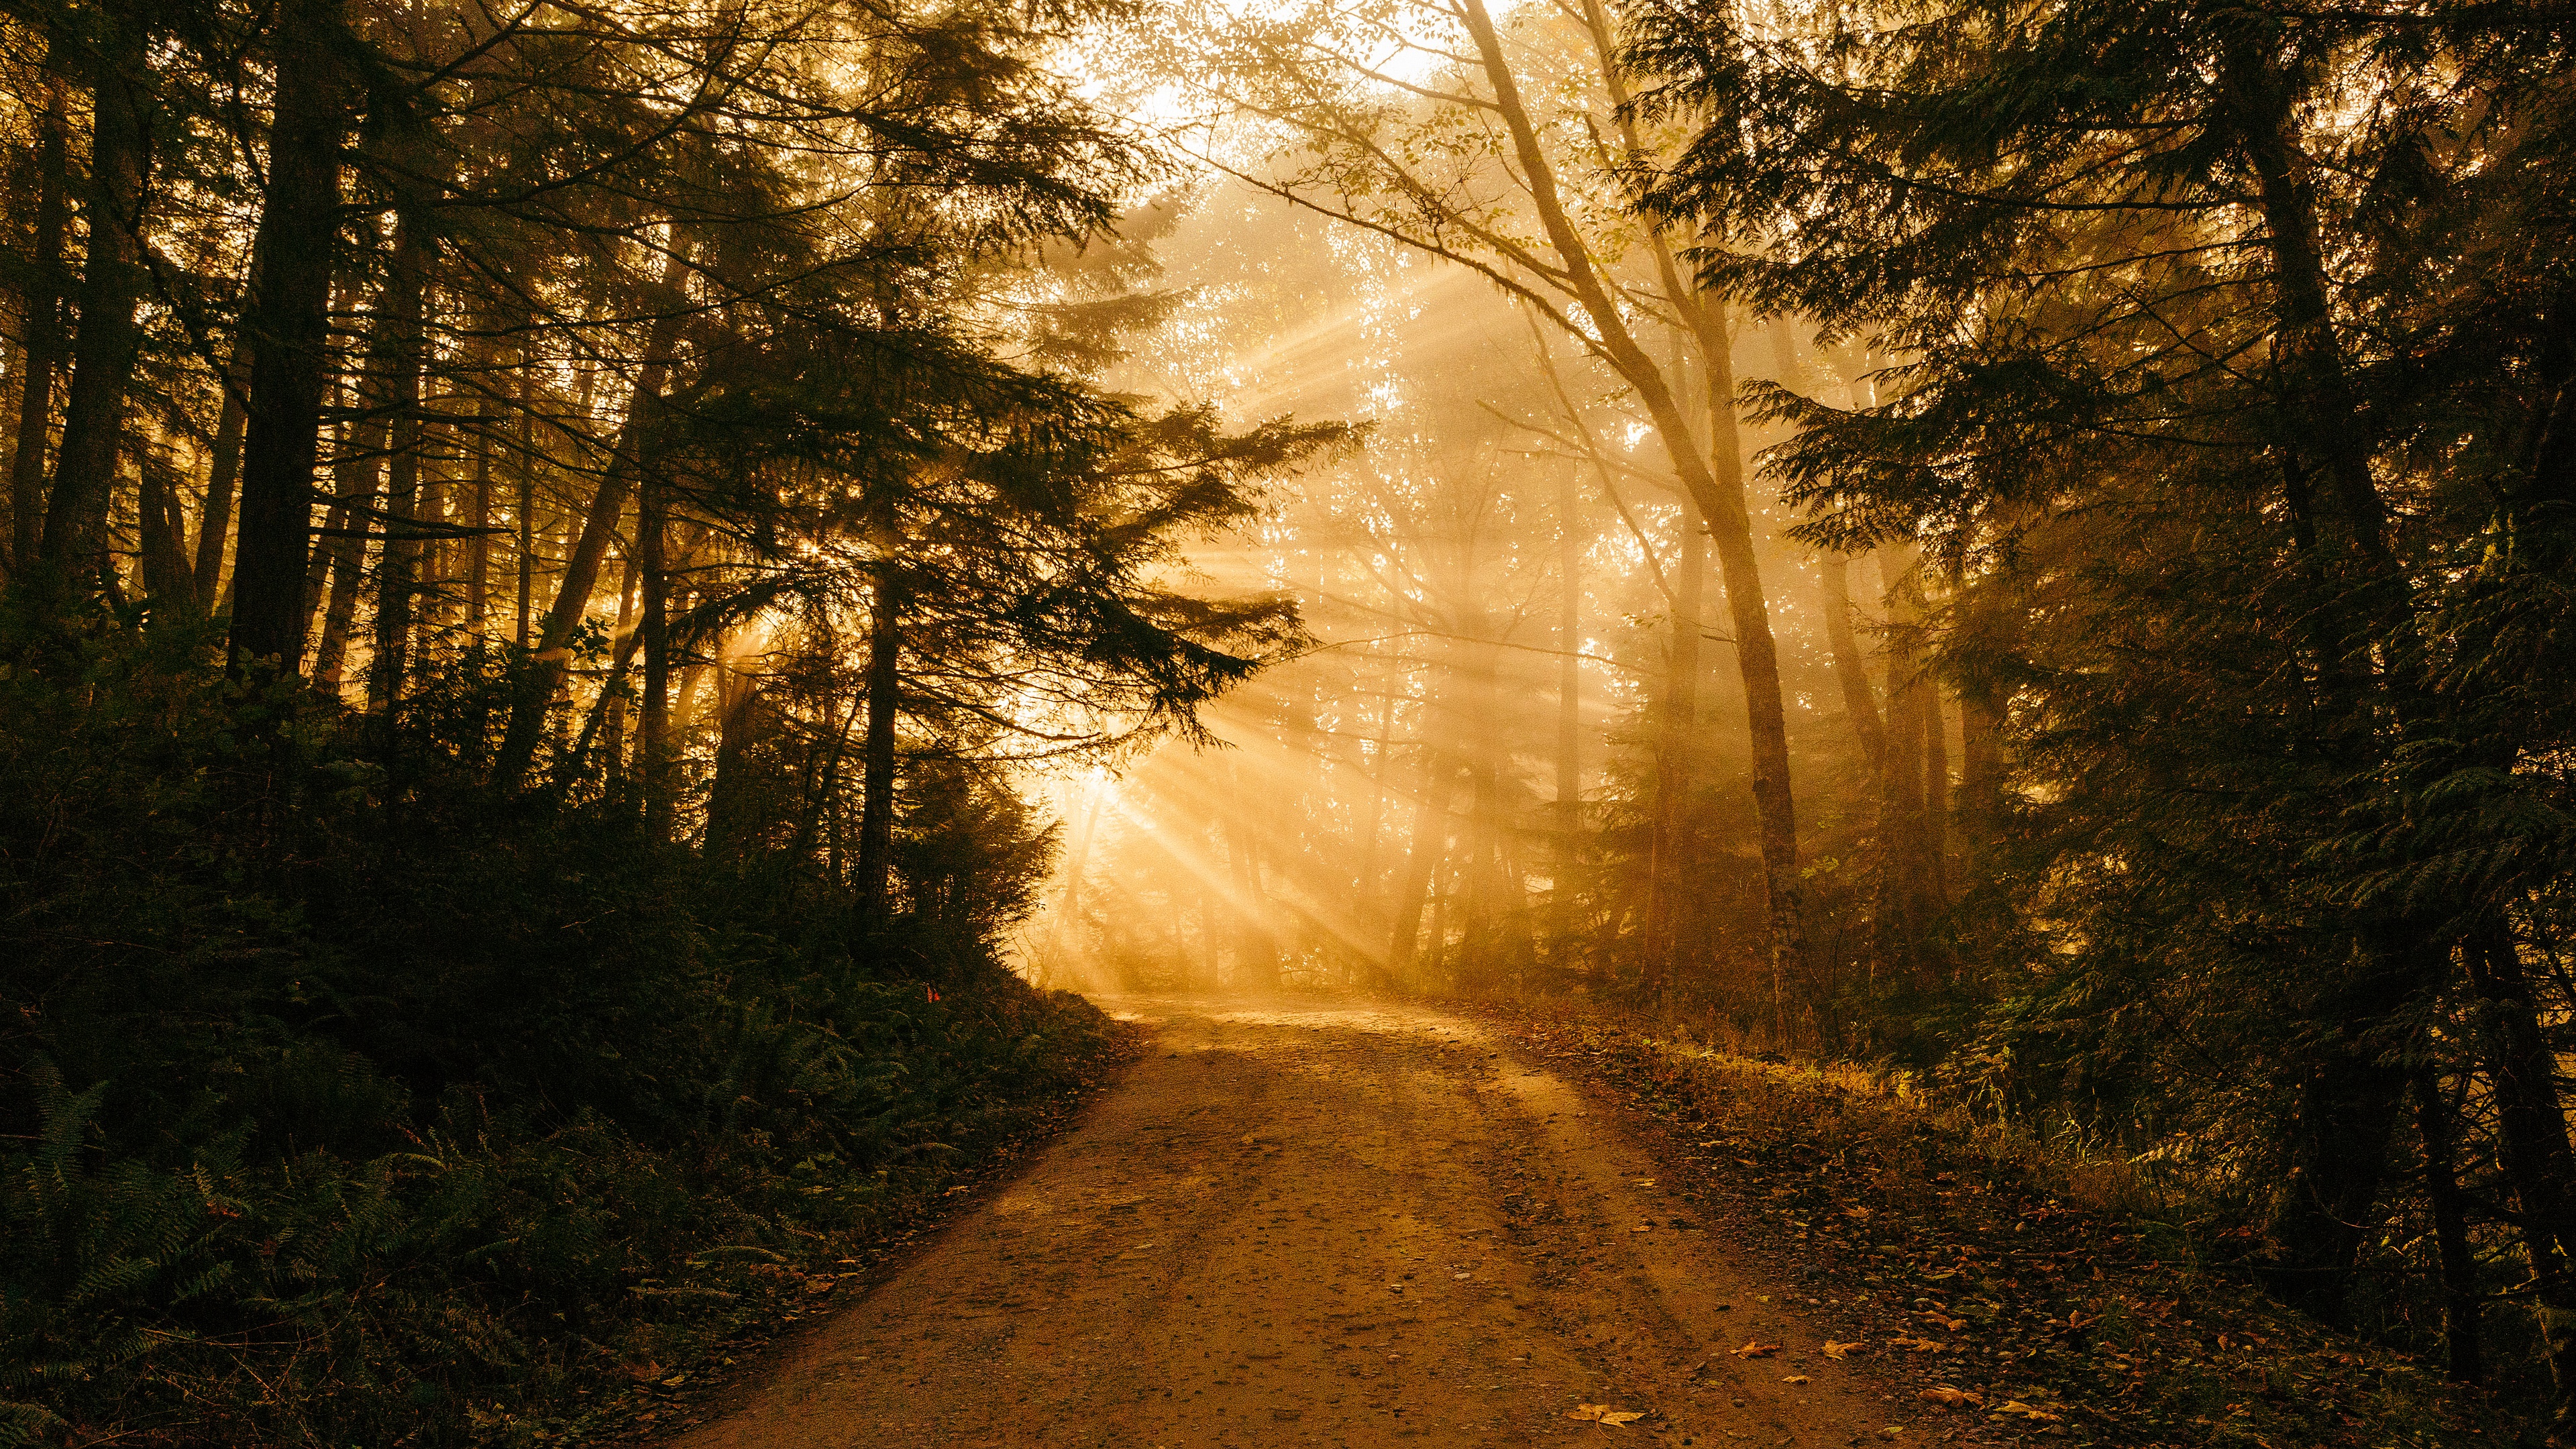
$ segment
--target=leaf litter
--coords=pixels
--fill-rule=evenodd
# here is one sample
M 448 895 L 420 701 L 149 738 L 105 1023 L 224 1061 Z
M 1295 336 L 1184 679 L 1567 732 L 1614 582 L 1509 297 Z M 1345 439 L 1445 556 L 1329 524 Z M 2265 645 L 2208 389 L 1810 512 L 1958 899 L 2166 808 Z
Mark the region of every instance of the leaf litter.
M 1663 1185 L 1733 1235 L 1746 1266 L 1795 1286 L 1784 1298 L 1847 1354 L 1874 1340 L 1899 1351 L 1873 1356 L 1874 1372 L 1897 1381 L 1912 1377 L 1942 1442 L 2094 1445 L 2107 1449 L 2243 1446 L 2247 1449 L 2421 1449 L 2538 1444 L 2474 1393 L 2441 1384 L 2437 1365 L 2331 1332 L 2265 1298 L 2246 1275 L 2210 1269 L 2183 1230 L 2062 1200 L 2032 1166 L 2000 1155 L 1921 1107 L 1779 1061 L 1731 1057 L 1634 1029 L 1600 1014 L 1464 1003 L 1575 1079 L 1608 1089 L 1658 1121 Z M 1767 1358 L 1780 1347 L 1753 1342 L 1731 1352 L 1741 1359 Z

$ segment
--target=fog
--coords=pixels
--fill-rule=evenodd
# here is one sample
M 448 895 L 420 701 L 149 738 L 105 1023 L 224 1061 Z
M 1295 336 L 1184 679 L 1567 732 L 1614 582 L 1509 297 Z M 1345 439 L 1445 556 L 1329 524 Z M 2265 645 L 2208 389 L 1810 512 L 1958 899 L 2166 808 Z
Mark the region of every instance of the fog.
M 1040 911 L 1020 934 L 1022 966 L 1041 982 L 1093 990 L 1569 990 L 1631 996 L 1681 967 L 1696 995 L 1754 1023 L 1792 1010 L 1774 999 L 1752 796 L 1745 695 L 1721 583 L 1656 429 L 1612 371 L 1477 270 L 1218 179 L 1153 244 L 1178 307 L 1113 374 L 1127 390 L 1221 407 L 1240 422 L 1283 413 L 1366 424 L 1360 445 L 1274 489 L 1258 522 L 1194 555 L 1207 587 L 1292 595 L 1312 642 L 1208 711 L 1209 742 L 1169 739 L 1137 759 L 1043 778 L 1037 787 L 1061 823 L 1061 850 Z M 1778 647 L 1801 852 L 1828 907 L 1866 809 L 1864 767 L 1834 676 L 1815 550 L 1783 535 L 1795 515 L 1748 488 L 1762 580 Z M 1790 324 L 1737 325 L 1730 359 L 1735 376 L 1850 394 L 1853 354 L 1822 354 Z M 1708 365 L 1680 329 L 1639 325 L 1677 392 L 1708 404 Z M 1864 569 L 1855 619 L 1861 648 L 1886 655 L 1880 577 Z M 1739 444 L 1749 459 L 1778 435 L 1747 426 Z

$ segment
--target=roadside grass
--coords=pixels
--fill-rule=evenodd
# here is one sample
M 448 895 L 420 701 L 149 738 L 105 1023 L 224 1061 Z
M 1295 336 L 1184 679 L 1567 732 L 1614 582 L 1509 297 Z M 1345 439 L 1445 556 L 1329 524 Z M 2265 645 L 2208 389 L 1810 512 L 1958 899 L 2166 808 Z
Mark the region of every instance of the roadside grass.
M 1639 1109 L 1686 1195 L 1828 1333 L 1920 1399 L 1922 1435 L 1931 1442 L 2068 1444 L 2127 1449 L 2212 1445 L 2261 1449 L 2415 1449 L 2543 1445 L 2544 1437 L 2485 1391 L 2444 1382 L 2437 1364 L 2328 1330 L 2267 1298 L 2246 1272 L 2213 1259 L 2190 1221 L 2179 1221 L 2121 1164 L 2058 1152 L 2026 1136 L 1989 1129 L 1867 1067 L 1754 1058 L 1716 1050 L 1659 1026 L 1583 1005 L 1469 1002 L 1455 1008 L 1494 1023 L 1535 1055 Z

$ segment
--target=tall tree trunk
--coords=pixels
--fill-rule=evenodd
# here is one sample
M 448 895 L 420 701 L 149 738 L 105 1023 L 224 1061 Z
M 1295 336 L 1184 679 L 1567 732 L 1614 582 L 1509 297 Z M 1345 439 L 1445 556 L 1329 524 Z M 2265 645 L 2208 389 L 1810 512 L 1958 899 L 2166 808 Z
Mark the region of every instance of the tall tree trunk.
M 2284 1155 L 2273 1196 L 2269 1232 L 2277 1248 L 2270 1277 L 2279 1296 L 2323 1321 L 2342 1322 L 2361 1245 L 2377 1220 L 2375 1210 L 2386 1177 L 2393 1127 L 2408 1084 L 2407 1069 L 2390 1060 L 2382 1028 L 2419 993 L 2427 971 L 2411 954 L 2422 949 L 2419 937 L 2399 926 L 2376 922 L 2356 932 L 2349 947 L 2296 979 L 2298 1019 L 2314 1024 L 2312 1041 L 2292 1060 L 2291 1111 L 2281 1133 Z
M 2557 1060 L 2540 1023 L 2539 1006 L 2506 921 L 2491 917 L 2463 943 L 2476 1036 L 2487 1062 L 2497 1111 L 2500 1165 L 2512 1194 L 2532 1272 L 2537 1313 L 2560 1402 L 2559 1423 L 2568 1423 L 2567 1402 L 2576 1396 L 2576 1215 L 2576 1156 L 2571 1154 L 2566 1118 L 2557 1083 Z
M 640 643 L 640 636 L 621 629 L 611 662 L 579 734 L 559 771 L 558 779 L 566 784 L 579 777 L 595 744 L 605 735 L 608 760 L 605 772 L 613 781 L 619 773 L 620 738 L 624 720 L 623 690 Z M 632 594 L 633 571 L 630 567 L 628 595 Z
M 638 632 L 644 662 L 637 759 L 648 839 L 658 844 L 670 839 L 673 816 L 669 727 L 670 657 L 668 627 L 667 510 L 665 489 L 657 475 L 648 472 L 642 480 L 639 500 L 637 541 L 640 576 L 640 614 Z
M 1065 858 L 1065 886 L 1055 905 L 1050 932 L 1050 967 L 1061 969 L 1067 955 L 1066 937 L 1079 923 L 1084 878 L 1102 807 L 1107 795 L 1106 789 L 1096 787 L 1086 791 L 1084 804 L 1079 814 Z
M 106 516 L 123 438 L 127 397 L 142 337 L 137 310 L 147 282 L 142 232 L 157 106 L 146 61 L 148 10 L 129 1 L 102 7 L 97 49 L 89 58 L 94 98 L 88 208 L 89 234 L 79 295 L 79 322 L 62 436 L 40 553 L 53 568 L 112 583 L 113 572 L 104 552 Z
M 1240 984 L 1263 994 L 1277 991 L 1280 984 L 1279 948 L 1266 919 L 1267 905 L 1255 838 L 1248 815 L 1239 809 L 1229 815 L 1224 827 L 1229 860 L 1238 900 Z M 1240 760 L 1228 762 L 1235 799 L 1247 802 L 1254 798 L 1243 784 Z
M 296 673 L 303 653 L 305 576 L 320 417 L 328 360 L 328 311 L 340 201 L 341 147 L 347 124 L 338 64 L 343 0 L 282 0 L 275 32 L 275 113 L 262 218 L 254 248 L 262 263 L 244 331 L 255 349 L 243 454 L 231 645 L 234 668 L 270 659 L 282 673 Z
M 1994 843 L 2001 826 L 2003 770 L 2003 718 L 1993 702 L 1974 691 L 1961 696 L 1962 759 L 1959 822 L 1969 836 L 1962 850 L 1972 853 Z
M 2288 1128 L 2289 1161 L 2274 1201 L 2270 1232 L 2282 1249 L 2273 1273 L 2277 1293 L 2291 1304 L 2330 1324 L 2344 1321 L 2353 1268 L 2384 1176 L 2390 1136 L 2404 1083 L 2404 1073 L 2376 1061 L 2368 1050 L 2338 1043 L 2320 1055 L 2296 1090 L 2294 1116 Z
M 1464 780 L 1454 761 L 1436 747 L 1426 746 L 1422 790 L 1409 851 L 1393 902 L 1393 923 L 1387 965 L 1387 987 L 1403 991 L 1419 988 L 1416 974 L 1426 895 L 1432 885 L 1434 872 L 1445 852 L 1454 792 Z
M 1461 0 L 1460 11 L 1508 131 L 1543 230 L 1597 335 L 1582 339 L 1637 392 L 1666 447 L 1677 475 L 1709 521 L 1726 596 L 1748 714 L 1756 807 L 1775 975 L 1784 975 L 1804 950 L 1794 808 L 1785 733 L 1785 703 L 1743 485 L 1741 452 L 1731 405 L 1715 407 L 1719 427 L 1706 461 L 1690 443 L 1692 429 L 1671 386 L 1622 321 L 1623 312 L 1559 196 L 1551 166 L 1483 0 Z M 1707 356 L 1711 397 L 1731 401 L 1734 387 L 1722 307 L 1702 304 L 1691 319 Z
M 474 468 L 468 496 L 467 517 L 470 534 L 466 544 L 465 589 L 463 625 L 479 663 L 484 645 L 489 599 L 492 488 L 490 430 L 493 420 L 487 404 L 478 404 L 474 428 Z
M 627 712 L 623 689 L 631 660 L 642 642 L 636 624 L 641 569 L 639 557 L 632 553 L 628 554 L 617 594 L 618 608 L 612 635 L 613 666 L 603 685 L 594 712 L 604 716 L 607 751 L 605 773 L 613 784 L 624 779 L 625 743 Z
M 307 594 L 308 607 L 321 610 L 321 627 L 310 676 L 318 694 L 337 700 L 342 694 L 348 642 L 363 575 L 363 556 L 368 528 L 367 517 L 355 508 L 373 506 L 372 477 L 368 477 L 369 489 L 355 505 L 334 503 L 325 517 L 323 546 L 314 550 Z M 309 620 L 300 634 L 310 632 Z
M 381 483 L 389 435 L 389 420 L 381 404 L 382 376 L 373 373 L 361 379 L 358 391 L 371 405 L 345 426 L 343 441 L 331 467 L 331 510 L 321 546 L 315 550 L 298 638 L 309 632 L 311 609 L 322 608 L 322 627 L 312 673 L 318 691 L 336 699 L 342 687 L 347 645 L 362 585 L 368 536 L 380 530 L 373 521 L 381 511 Z M 327 597 L 320 596 L 327 571 Z
M 2466 1198 L 2458 1179 L 2458 1136 L 2456 1112 L 2441 1090 L 2438 1073 L 2428 1064 L 2417 1067 L 2411 1078 L 2418 1131 L 2424 1157 L 2426 1196 L 2435 1226 L 2448 1376 L 2455 1382 L 2476 1383 L 2483 1379 L 2480 1321 L 2481 1298 L 2466 1217 Z
M 1947 824 L 1951 809 L 1950 770 L 1946 722 L 1939 681 L 1925 669 L 1920 703 L 1923 734 L 1925 825 L 1924 853 L 1930 899 L 1945 909 L 1949 900 Z
M 425 349 L 424 291 L 433 249 L 422 208 L 415 201 L 399 209 L 378 325 L 382 329 L 379 367 L 390 412 L 387 484 L 367 705 L 370 714 L 389 715 L 400 703 L 408 669 L 417 569 L 423 546 L 417 534 L 423 437 L 420 410 Z
M 1705 528 L 1692 498 L 1682 498 L 1680 550 L 1673 597 L 1673 632 L 1665 670 L 1664 705 L 1657 735 L 1655 789 L 1650 825 L 1649 870 L 1642 985 L 1648 999 L 1661 999 L 1675 970 L 1675 898 L 1687 889 L 1682 877 L 1685 864 L 1684 836 L 1689 801 L 1696 779 L 1698 691 L 1701 676 L 1700 651 L 1706 570 Z
M 1854 627 L 1855 608 L 1849 592 L 1847 555 L 1829 552 L 1819 558 L 1829 650 L 1851 728 L 1876 792 L 1885 801 L 1890 770 L 1888 741 L 1867 664 Z
M 587 610 L 598 572 L 626 502 L 631 480 L 645 464 L 642 455 L 655 421 L 685 311 L 680 302 L 688 265 L 676 248 L 666 264 L 659 291 L 662 303 L 645 344 L 642 366 L 630 395 L 618 441 L 566 560 L 564 574 L 538 636 L 536 655 L 513 702 L 511 716 L 493 774 L 494 787 L 505 792 L 516 789 L 533 757 L 549 710 L 569 671 L 571 639 Z
M 758 715 L 763 703 L 758 683 L 746 673 L 720 664 L 718 680 L 718 739 L 709 791 L 703 851 L 708 860 L 721 859 L 733 851 L 739 827 L 744 824 L 745 809 L 741 800 L 743 757 L 759 724 Z
M 881 925 L 890 917 L 896 732 L 901 676 L 901 591 L 893 563 L 879 565 L 874 587 L 867 685 L 868 694 L 858 884 L 864 918 L 872 925 Z
M 66 178 L 67 87 L 58 76 L 46 78 L 46 107 L 37 120 L 36 155 L 38 187 L 26 284 L 20 297 L 25 340 L 21 355 L 18 425 L 10 473 L 13 564 L 22 570 L 39 557 L 45 507 L 44 486 L 56 375 L 63 364 L 65 351 L 62 256 L 67 219 Z
M 250 384 L 251 348 L 237 342 L 223 378 L 223 391 L 192 568 L 192 585 L 200 609 L 214 612 L 224 594 L 226 545 L 230 539 L 247 414 L 243 402 Z
M 1786 739 L 1785 699 L 1746 498 L 1742 448 L 1735 408 L 1730 335 L 1722 299 L 1711 297 L 1694 313 L 1710 372 L 1711 455 L 1718 506 L 1709 510 L 1710 530 L 1728 608 L 1747 713 L 1757 822 L 1772 936 L 1771 964 L 1775 1002 L 1805 953 L 1793 793 Z
M 1559 474 L 1558 498 L 1560 601 L 1558 631 L 1560 649 L 1555 750 L 1555 847 L 1551 929 L 1561 953 L 1574 931 L 1576 899 L 1574 884 L 1579 858 L 1582 824 L 1581 759 L 1581 652 L 1582 552 L 1579 488 L 1571 468 Z
M 1911 630 L 1920 617 L 1909 596 L 1916 553 L 1911 549 L 1878 551 L 1877 557 L 1891 631 L 1886 648 L 1887 762 L 1882 838 L 1903 941 L 1895 943 L 1897 964 L 1921 978 L 1929 972 L 1924 933 L 1936 908 L 1931 881 L 1924 753 L 1924 699 L 1929 684 L 1911 646 Z
M 145 594 L 161 609 L 195 614 L 195 590 L 185 550 L 185 525 L 173 470 L 164 459 L 147 451 L 139 457 L 138 518 L 138 571 Z
M 515 563 L 516 567 L 513 640 L 516 648 L 524 654 L 530 647 L 533 613 L 535 524 L 533 422 L 532 407 L 536 385 L 532 361 L 523 354 L 519 374 L 520 431 L 515 509 Z
M 2282 359 L 2306 421 L 2305 439 L 2321 456 L 2337 505 L 2354 545 L 2385 585 L 2401 583 L 2387 538 L 2386 510 L 2370 471 L 2371 434 L 2351 388 L 2344 351 L 2334 330 L 2330 284 L 2317 238 L 2307 159 L 2296 140 L 2294 99 L 2287 80 L 2263 52 L 2257 27 L 2238 30 L 2224 48 L 2220 79 L 2226 114 L 2255 176 L 2277 297 Z

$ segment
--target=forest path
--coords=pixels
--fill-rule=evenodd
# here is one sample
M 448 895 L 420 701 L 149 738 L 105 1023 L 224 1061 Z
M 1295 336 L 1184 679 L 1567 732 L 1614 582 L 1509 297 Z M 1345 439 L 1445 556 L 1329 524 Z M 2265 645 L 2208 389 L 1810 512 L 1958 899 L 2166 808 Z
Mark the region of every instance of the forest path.
M 1512 1054 L 1478 1023 L 1410 1007 L 1125 997 L 1100 1004 L 1151 1029 L 1152 1048 L 1072 1131 L 875 1290 L 808 1336 L 725 1414 L 674 1441 L 687 1449 L 835 1449 L 858 1445 L 1231 1446 L 1509 1445 L 1558 1440 L 1815 1446 L 1875 1442 L 1896 1407 L 1859 1368 L 1825 1357 L 1822 1338 L 1762 1295 L 1780 1296 L 1693 1224 L 1606 1108 Z M 1583 1404 L 1644 1416 L 1613 1428 L 1567 1416 Z M 1749 1340 L 1784 1346 L 1770 1357 L 1733 1357 Z

